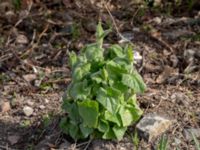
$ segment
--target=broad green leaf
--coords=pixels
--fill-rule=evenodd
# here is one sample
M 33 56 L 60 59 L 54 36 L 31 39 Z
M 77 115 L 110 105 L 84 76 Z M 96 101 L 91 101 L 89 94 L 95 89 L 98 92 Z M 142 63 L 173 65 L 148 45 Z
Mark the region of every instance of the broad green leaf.
M 118 64 L 113 61 L 110 61 L 106 63 L 106 71 L 108 72 L 108 76 L 109 80 L 118 81 L 120 81 L 123 73 L 127 73 L 127 71 Z
M 140 91 L 138 91 L 143 93 L 146 89 L 146 86 L 142 78 L 138 72 L 136 70 L 135 72 L 134 70 L 133 75 L 135 78 L 137 82 L 140 87 Z
M 123 74 L 122 77 L 122 83 L 127 86 L 134 90 L 135 94 L 136 93 L 144 92 L 146 88 L 146 86 L 143 81 L 141 77 L 138 73 L 133 73 L 135 74 Z
M 133 121 L 133 115 L 131 111 L 125 107 L 123 106 L 121 106 L 119 111 L 119 115 L 120 115 L 122 121 L 123 127 L 127 127 L 127 126 L 131 125 L 131 124 Z
M 69 121 L 67 117 L 65 117 L 61 119 L 61 121 L 59 125 L 62 130 L 65 134 L 69 134 Z
M 89 100 L 85 100 L 81 102 L 78 102 L 78 106 L 79 112 L 80 115 L 83 120 L 83 125 L 86 126 L 90 127 L 91 128 L 95 128 L 97 127 L 99 112 L 99 104 L 95 101 Z
M 95 98 L 101 86 L 101 84 L 97 84 L 95 81 L 91 86 L 91 96 L 92 100 L 94 96 Z
M 108 111 L 105 111 L 104 118 L 104 119 L 117 124 L 119 126 L 121 126 L 122 123 L 121 122 L 120 116 L 116 115 L 118 114 L 113 114 Z
M 107 89 L 106 87 L 107 95 L 111 97 L 116 97 L 116 98 L 120 96 L 122 93 L 118 90 L 112 87 L 108 87 Z
M 73 82 L 74 81 L 79 81 L 83 79 L 86 75 L 90 73 L 91 64 L 89 63 L 83 63 L 85 64 L 80 64 L 75 67 L 77 68 L 74 68 L 72 75 Z
M 121 140 L 123 137 L 127 129 L 127 127 L 124 127 L 114 126 L 112 129 L 114 133 L 116 138 L 118 139 L 116 140 Z
M 93 73 L 97 72 L 102 69 L 103 69 L 104 66 L 106 62 L 104 61 L 98 62 L 100 61 L 93 61 L 91 64 L 91 73 Z
M 97 98 L 96 98 L 99 103 L 103 105 L 103 107 L 109 111 L 109 112 L 113 114 L 116 113 L 119 107 L 119 103 L 117 98 L 109 96 L 108 90 L 106 90 L 102 88 L 100 88 L 98 93 L 97 94 Z
M 105 120 L 101 119 L 98 124 L 98 129 L 99 131 L 104 133 L 109 130 L 109 123 Z
M 102 76 L 102 71 L 100 69 L 99 71 L 92 74 L 91 73 L 91 77 L 90 75 L 91 79 L 97 83 L 101 83 L 103 81 Z
M 69 103 L 74 101 L 72 99 L 68 99 L 66 96 L 65 100 L 63 96 L 63 100 L 62 109 L 66 110 L 64 111 L 68 110 L 68 109 L 71 105 L 71 103 Z
M 115 135 L 112 129 L 111 128 L 107 128 L 109 129 L 103 134 L 102 138 L 105 139 L 116 139 Z
M 83 136 L 83 138 L 87 138 L 93 131 L 93 128 L 91 128 L 87 127 L 82 124 L 80 124 L 79 128 L 80 126 L 80 130 Z
M 133 68 L 133 65 L 132 64 L 128 62 L 127 58 L 120 58 L 116 57 L 118 58 L 113 59 L 113 61 L 121 66 L 121 69 L 122 67 L 125 71 L 126 69 L 126 72 L 132 72 Z
M 126 105 L 128 109 L 132 112 L 133 116 L 133 120 L 136 121 L 140 118 L 143 113 L 143 111 L 142 111 L 137 103 L 136 98 L 136 94 L 135 94 L 130 97 L 129 98 L 127 102 L 127 105 Z
M 91 87 L 88 87 L 87 82 L 87 80 L 83 80 L 85 81 L 79 82 L 72 84 L 71 88 L 69 89 L 69 93 L 72 98 L 76 100 L 78 99 L 82 100 L 87 99 L 87 96 L 91 94 L 90 93 Z
M 77 61 L 77 57 L 75 52 L 73 51 L 69 53 L 69 56 L 70 66 L 73 68 Z
M 78 112 L 78 108 L 76 103 L 72 103 L 72 105 L 71 103 L 66 111 L 68 112 L 68 115 L 71 120 L 69 120 L 75 124 L 79 123 L 81 118 L 80 117 L 79 113 Z
M 116 44 L 113 45 L 108 48 L 110 54 L 109 54 L 111 59 L 117 57 L 119 58 L 124 57 L 123 49 L 118 45 Z
M 113 88 L 114 88 L 122 92 L 122 93 L 127 92 L 128 88 L 126 85 L 125 85 L 120 81 L 117 81 L 113 82 L 112 86 L 113 84 Z
M 86 64 L 88 62 L 86 56 L 83 54 L 79 54 L 81 55 L 78 55 L 77 59 L 77 63 L 80 64 Z M 82 51 L 83 51 L 83 50 L 82 49 Z
M 136 103 L 137 98 L 136 100 L 136 94 L 133 94 L 128 98 L 127 103 L 133 105 L 133 106 L 137 106 L 137 101 Z
M 69 132 L 70 136 L 74 139 L 78 139 L 76 138 L 80 135 L 78 133 L 79 131 L 79 127 L 78 126 L 71 123 L 69 125 Z
M 132 115 L 133 119 L 133 123 L 134 122 L 138 121 L 141 116 L 143 113 L 143 111 L 137 106 L 139 105 L 133 105 L 135 106 L 127 104 L 126 107 L 127 111 L 128 109 L 129 111 Z
M 92 61 L 103 61 L 104 57 L 103 56 L 104 49 L 97 47 L 97 45 L 89 45 L 85 48 L 84 52 L 85 50 L 85 55 L 87 59 L 87 60 L 91 62 Z
M 131 65 L 132 67 L 133 68 L 132 64 L 128 63 L 130 62 L 124 57 L 117 57 L 113 59 L 113 61 L 121 66 L 130 66 Z

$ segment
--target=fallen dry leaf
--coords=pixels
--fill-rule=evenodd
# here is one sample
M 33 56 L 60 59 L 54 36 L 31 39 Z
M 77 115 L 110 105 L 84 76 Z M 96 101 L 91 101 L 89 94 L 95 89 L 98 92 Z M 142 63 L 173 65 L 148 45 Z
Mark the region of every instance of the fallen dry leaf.
M 25 74 L 27 75 L 23 75 L 23 78 L 28 82 L 30 82 L 36 79 L 37 78 L 36 74 Z

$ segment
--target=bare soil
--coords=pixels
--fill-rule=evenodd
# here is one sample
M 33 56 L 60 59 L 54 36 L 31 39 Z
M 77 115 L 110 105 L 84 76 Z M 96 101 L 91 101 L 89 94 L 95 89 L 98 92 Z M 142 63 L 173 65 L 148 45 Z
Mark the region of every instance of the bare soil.
M 108 11 L 102 3 L 98 2 L 92 4 L 86 1 L 78 1 L 74 2 L 69 0 L 47 1 L 36 1 L 32 2 L 23 0 L 20 10 L 16 10 L 10 1 L 0 1 L 0 8 L 0 104 L 1 108 L 0 113 L 0 149 L 59 149 L 62 145 L 67 145 L 68 149 L 89 149 L 93 150 L 108 149 L 134 149 L 136 146 L 131 137 L 134 133 L 134 125 L 131 127 L 122 141 L 87 140 L 75 142 L 60 131 L 59 126 L 59 120 L 64 115 L 61 108 L 62 102 L 62 97 L 70 80 L 70 69 L 68 65 L 68 52 L 73 50 L 77 52 L 86 44 L 94 41 L 95 27 L 100 17 L 105 28 L 109 28 L 109 24 L 117 24 L 113 27 L 113 31 L 105 40 L 106 43 L 118 43 L 121 39 L 119 33 L 132 41 L 135 45 L 134 50 L 139 52 L 142 57 L 142 61 L 138 62 L 136 66 L 137 70 L 141 73 L 148 88 L 144 94 L 138 96 L 138 100 L 145 115 L 149 113 L 155 113 L 170 118 L 173 122 L 173 126 L 165 133 L 168 138 L 168 149 L 192 150 L 195 149 L 194 143 L 186 138 L 184 134 L 184 130 L 190 128 L 200 129 L 200 123 L 200 14 L 199 7 L 195 7 L 191 10 L 183 13 L 175 10 L 169 14 L 148 8 L 144 10 L 143 14 L 139 6 L 135 4 L 123 5 L 118 1 L 107 4 L 112 16 L 110 16 Z M 138 146 L 140 150 L 155 149 L 161 137 L 158 138 L 148 143 L 141 139 Z M 22 109 L 26 106 L 32 107 L 33 113 L 27 117 Z M 7 101 L 10 106 L 4 106 Z

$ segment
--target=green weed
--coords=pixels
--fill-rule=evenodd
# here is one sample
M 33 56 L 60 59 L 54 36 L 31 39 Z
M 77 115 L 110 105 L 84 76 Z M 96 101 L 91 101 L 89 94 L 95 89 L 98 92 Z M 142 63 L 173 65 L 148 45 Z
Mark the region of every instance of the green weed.
M 69 86 L 65 98 L 63 98 L 63 108 L 67 113 L 68 115 L 62 119 L 60 125 L 64 132 L 69 135 L 74 139 L 83 139 L 89 137 L 100 137 L 104 139 L 114 139 L 121 140 L 126 132 L 128 126 L 136 122 L 142 114 L 142 111 L 139 107 L 136 100 L 136 93 L 144 92 L 146 86 L 141 77 L 133 67 L 133 51 L 131 46 L 127 45 L 123 47 L 115 44 L 105 49 L 103 46 L 103 40 L 110 30 L 104 31 L 100 22 L 97 27 L 96 38 L 96 42 L 85 46 L 78 56 L 72 51 L 69 55 L 70 64 L 72 71 L 72 81 Z
M 132 139 L 134 146 L 134 150 L 138 150 L 139 145 L 139 141 L 138 132 L 136 130 L 133 136 L 132 134 Z
M 12 0 L 12 3 L 15 9 L 18 10 L 21 8 L 21 0 Z
M 167 150 L 168 140 L 168 138 L 163 135 L 161 138 L 161 141 L 160 139 L 159 144 L 157 150 Z
M 193 140 L 195 144 L 196 150 L 200 150 L 200 144 L 198 140 L 195 135 L 191 132 L 193 139 Z

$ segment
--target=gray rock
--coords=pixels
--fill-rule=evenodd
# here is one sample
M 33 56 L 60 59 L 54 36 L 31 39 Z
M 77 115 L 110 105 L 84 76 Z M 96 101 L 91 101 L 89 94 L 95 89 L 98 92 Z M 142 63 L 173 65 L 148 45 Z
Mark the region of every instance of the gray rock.
M 9 137 L 8 135 L 8 140 L 11 145 L 13 145 L 17 143 L 20 139 L 20 136 L 18 135 L 10 135 Z
M 192 133 L 196 138 L 200 138 L 200 128 L 187 128 L 189 129 L 184 129 L 183 132 L 183 134 L 186 139 L 186 140 L 190 141 L 194 139 L 193 138 Z
M 144 139 L 149 142 L 150 141 L 153 139 L 154 139 L 163 133 L 168 130 L 172 123 L 172 121 L 170 121 L 170 120 L 163 117 L 159 116 L 155 114 L 149 114 L 145 116 L 144 116 L 137 125 L 136 127 L 138 131 L 139 135 L 140 136 Z
M 31 107 L 27 106 L 26 105 L 23 109 L 23 111 L 26 116 L 31 116 L 33 113 L 33 109 Z

